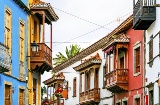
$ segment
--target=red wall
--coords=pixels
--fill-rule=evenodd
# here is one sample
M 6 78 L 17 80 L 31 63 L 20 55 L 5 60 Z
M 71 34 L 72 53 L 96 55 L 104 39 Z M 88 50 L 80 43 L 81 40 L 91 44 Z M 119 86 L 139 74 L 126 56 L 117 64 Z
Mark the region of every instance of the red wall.
M 115 97 L 115 101 L 119 99 L 123 99 L 125 97 L 127 98 L 128 96 L 128 105 L 133 105 L 134 99 L 134 95 L 138 94 L 136 93 L 141 94 L 141 104 L 144 105 L 143 100 L 144 102 L 143 97 L 143 87 L 142 89 L 143 85 L 143 59 L 144 59 L 143 56 L 143 31 L 139 30 L 133 30 L 131 27 L 126 33 L 126 34 L 130 39 L 128 53 L 128 61 L 129 77 L 129 92 L 127 93 L 116 94 Z M 134 76 L 134 71 L 133 66 L 134 68 L 133 55 L 133 50 L 134 52 L 133 48 L 134 44 L 138 41 L 142 42 L 141 43 L 141 56 L 140 54 L 141 58 L 140 61 L 141 65 L 140 63 L 141 70 L 141 74 L 135 77 Z

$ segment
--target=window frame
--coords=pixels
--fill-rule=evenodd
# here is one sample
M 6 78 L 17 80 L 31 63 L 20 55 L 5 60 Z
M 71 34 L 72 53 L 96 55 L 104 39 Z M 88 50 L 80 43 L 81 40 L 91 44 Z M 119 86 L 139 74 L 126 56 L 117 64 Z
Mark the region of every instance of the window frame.
M 122 100 L 122 105 L 124 105 L 123 101 L 124 103 L 126 100 L 127 104 L 128 105 L 128 98 L 124 97 Z
M 135 95 L 134 96 L 134 100 L 133 105 L 136 105 L 136 100 L 139 99 L 140 101 L 140 105 L 141 105 L 142 101 L 141 103 L 141 94 L 137 94 Z
M 134 74 L 132 75 L 137 76 L 141 74 L 141 65 L 140 67 L 141 63 L 141 58 L 140 60 L 141 56 L 141 41 L 137 41 L 133 46 L 133 64 L 134 62 L 133 67 L 133 69 L 134 73 L 133 71 Z M 139 72 L 137 72 L 137 68 L 136 70 L 137 66 L 137 59 L 136 50 L 139 49 Z
M 9 48 L 8 51 L 9 55 L 12 56 L 12 12 L 10 8 L 6 6 L 5 8 L 4 21 L 4 32 L 5 30 L 4 35 L 4 44 Z M 9 22 L 9 23 L 6 22 L 10 21 Z
M 22 19 L 19 19 L 19 49 L 20 51 L 19 51 L 20 53 L 19 53 L 20 61 L 24 62 L 24 56 L 25 54 L 24 53 L 25 53 L 25 22 Z M 21 32 L 22 32 L 23 35 L 21 35 Z M 20 31 L 23 30 L 23 31 Z M 21 26 L 22 26 L 22 27 Z M 21 29 L 22 28 L 22 29 Z

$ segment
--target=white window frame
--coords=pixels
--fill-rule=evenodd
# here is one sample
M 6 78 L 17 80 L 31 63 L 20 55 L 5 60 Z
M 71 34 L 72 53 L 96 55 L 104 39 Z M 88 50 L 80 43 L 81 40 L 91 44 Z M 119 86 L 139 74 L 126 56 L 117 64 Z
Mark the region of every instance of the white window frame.
M 141 73 L 141 65 L 140 68 L 140 72 L 137 72 L 136 74 L 136 58 L 135 55 L 136 57 L 135 53 L 136 55 L 135 50 L 140 47 L 140 58 L 141 56 L 141 41 L 137 41 L 133 46 L 133 75 L 136 76 L 140 75 Z M 141 60 L 140 61 L 141 63 Z

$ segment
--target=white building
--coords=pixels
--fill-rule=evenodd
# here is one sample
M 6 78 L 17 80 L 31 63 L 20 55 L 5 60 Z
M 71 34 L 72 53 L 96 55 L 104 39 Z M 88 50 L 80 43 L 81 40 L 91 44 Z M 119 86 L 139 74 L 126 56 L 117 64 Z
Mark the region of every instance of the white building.
M 144 83 L 146 96 L 145 95 L 146 101 L 146 105 L 159 105 L 160 103 L 160 86 L 158 85 L 160 81 L 159 82 L 160 74 L 160 27 L 160 18 L 159 20 L 160 14 L 160 8 L 155 6 L 159 6 L 156 4 L 160 4 L 160 1 L 158 0 L 140 0 L 135 4 L 134 5 L 134 17 L 133 28 L 136 30 L 144 30 L 145 34 L 145 40 L 144 38 L 145 44 L 144 42 L 145 48 L 144 52 L 145 56 L 145 68 L 146 72 L 145 79 L 146 83 L 145 84 Z

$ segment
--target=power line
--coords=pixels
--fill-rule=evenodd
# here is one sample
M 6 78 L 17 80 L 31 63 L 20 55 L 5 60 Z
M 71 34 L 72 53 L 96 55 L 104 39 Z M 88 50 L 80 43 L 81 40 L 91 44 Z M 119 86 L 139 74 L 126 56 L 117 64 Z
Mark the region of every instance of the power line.
M 89 23 L 100 27 L 106 29 L 110 31 L 112 31 L 112 30 L 107 28 L 104 26 L 98 24 L 90 21 L 86 19 L 80 17 L 67 12 L 57 8 L 53 7 L 55 9 L 67 14 L 74 17 Z
M 98 27 L 100 28 L 97 28 L 86 33 L 79 36 L 78 36 L 64 42 L 68 42 L 73 40 L 84 36 L 94 32 L 102 28 L 103 27 Z M 103 26 L 106 26 L 113 23 L 113 22 L 118 21 L 116 20 L 118 19 L 114 20 L 110 22 Z M 131 11 L 130 13 L 128 13 L 125 15 L 121 17 L 119 17 L 119 19 L 124 17 L 132 13 Z M 56 45 L 53 46 L 57 46 L 62 44 L 64 43 L 60 43 Z
M 72 42 L 66 41 L 68 42 L 51 42 L 54 43 L 92 43 L 90 42 Z M 44 42 L 47 43 L 51 43 L 49 42 Z

